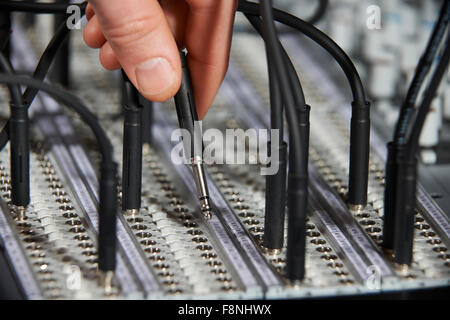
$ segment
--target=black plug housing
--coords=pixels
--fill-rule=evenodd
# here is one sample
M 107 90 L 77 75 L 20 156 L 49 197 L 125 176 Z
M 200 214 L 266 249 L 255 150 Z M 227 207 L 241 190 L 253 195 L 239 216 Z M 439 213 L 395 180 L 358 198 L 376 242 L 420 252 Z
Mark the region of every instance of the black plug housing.
M 416 195 L 417 171 L 417 161 L 415 158 L 409 159 L 406 153 L 406 146 L 403 144 L 397 144 L 391 141 L 388 145 L 388 154 L 386 164 L 386 175 L 384 199 L 384 206 L 385 206 L 383 226 L 383 247 L 388 250 L 392 250 L 395 263 L 403 265 L 411 265 L 413 254 L 414 218 Z
M 139 103 L 139 94 L 137 90 L 124 74 L 124 91 L 126 94 L 125 104 L 123 105 L 124 117 L 123 142 L 123 156 L 122 179 L 122 208 L 124 211 L 129 210 L 139 210 L 141 206 L 142 162 L 142 131 L 141 127 L 142 107 Z
M 385 249 L 392 250 L 394 247 L 395 217 L 396 195 L 397 168 L 396 159 L 396 144 L 392 141 L 387 144 L 387 157 L 385 171 L 385 180 L 384 203 L 383 237 L 383 241 L 382 245 Z
M 306 224 L 307 204 L 308 194 L 307 196 L 308 180 L 306 175 L 302 174 L 297 176 L 289 175 L 288 180 L 288 234 L 287 253 L 286 276 L 292 281 L 300 281 L 304 278 L 305 272 L 305 254 L 306 250 L 305 246 L 306 242 Z
M 152 136 L 153 114 L 153 102 L 148 100 L 140 94 L 139 98 L 140 104 L 142 107 L 142 115 L 141 126 L 142 143 L 146 144 L 151 144 L 152 142 Z
M 403 147 L 397 150 L 397 158 L 398 166 L 397 171 L 395 212 L 394 237 L 394 261 L 401 265 L 410 265 L 413 257 L 414 220 L 416 197 L 417 175 L 417 161 L 415 156 L 411 158 L 406 155 L 406 151 Z
M 370 144 L 370 102 L 358 102 L 354 101 L 352 104 L 352 113 L 350 133 L 350 157 L 349 180 L 348 203 L 357 208 L 367 206 L 368 175 Z
M 117 183 L 116 179 L 117 171 L 116 164 L 103 162 L 101 166 L 100 195 L 99 222 L 98 250 L 99 266 L 99 270 L 104 272 L 109 271 L 114 271 L 116 264 L 116 222 L 117 200 Z
M 292 174 L 291 169 L 288 176 L 288 234 L 287 255 L 286 276 L 292 281 L 299 281 L 303 280 L 305 274 L 306 234 L 306 225 L 308 198 L 308 169 L 309 147 L 309 134 L 310 128 L 309 115 L 311 107 L 308 105 L 296 107 L 300 131 L 305 147 L 302 151 L 302 159 L 304 166 L 299 169 L 298 174 Z M 291 161 L 294 159 L 290 157 L 289 162 L 290 169 L 297 164 Z
M 195 147 L 196 144 L 202 144 L 202 136 L 198 137 L 193 123 L 198 120 L 198 116 L 193 95 L 190 73 L 188 68 L 186 54 L 182 51 L 180 51 L 180 57 L 182 68 L 182 81 L 179 89 L 177 93 L 174 97 L 176 108 L 177 116 L 180 128 L 186 129 L 190 133 L 191 137 L 190 141 L 192 145 L 188 145 L 183 140 L 185 153 L 191 157 L 197 156 L 196 152 L 202 152 L 202 145 Z M 188 156 L 188 161 L 192 160 Z
M 11 113 L 9 121 L 9 128 L 10 144 L 11 148 L 10 152 L 11 180 L 12 191 L 11 196 L 12 203 L 16 206 L 25 207 L 29 204 L 30 200 L 29 160 L 29 132 L 28 113 L 26 105 L 18 106 L 11 103 Z
M 284 242 L 284 225 L 285 217 L 286 195 L 286 181 L 287 159 L 287 143 L 283 141 L 281 145 L 277 149 L 279 162 L 278 163 L 278 172 L 275 174 L 266 176 L 266 186 L 265 197 L 266 201 L 265 208 L 265 216 L 264 231 L 263 246 L 268 250 L 282 249 Z M 269 140 L 268 145 L 268 151 L 270 157 L 271 155 L 271 143 Z M 270 163 L 269 166 L 274 164 Z

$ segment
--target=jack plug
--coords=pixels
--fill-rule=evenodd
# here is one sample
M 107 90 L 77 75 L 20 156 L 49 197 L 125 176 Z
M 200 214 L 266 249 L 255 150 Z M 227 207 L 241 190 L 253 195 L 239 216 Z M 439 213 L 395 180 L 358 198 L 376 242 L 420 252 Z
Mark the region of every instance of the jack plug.
M 198 117 L 195 102 L 193 98 L 193 93 L 190 75 L 187 64 L 185 52 L 180 51 L 180 56 L 182 67 L 182 80 L 180 88 L 174 98 L 180 128 L 185 129 L 190 133 L 191 139 L 190 144 L 183 140 L 185 152 L 188 162 L 192 166 L 194 178 L 197 190 L 197 193 L 203 215 L 207 219 L 211 217 L 211 208 L 209 200 L 209 194 L 205 172 L 203 165 L 202 150 L 202 135 L 194 129 L 194 121 L 198 121 Z
M 122 179 L 122 209 L 129 215 L 135 215 L 139 212 L 141 205 L 141 187 L 142 183 L 141 179 L 142 173 L 142 132 L 141 127 L 142 107 L 139 103 L 139 94 L 127 77 L 123 74 L 124 80 L 125 104 L 123 105 L 124 117 L 123 142 L 123 156 Z

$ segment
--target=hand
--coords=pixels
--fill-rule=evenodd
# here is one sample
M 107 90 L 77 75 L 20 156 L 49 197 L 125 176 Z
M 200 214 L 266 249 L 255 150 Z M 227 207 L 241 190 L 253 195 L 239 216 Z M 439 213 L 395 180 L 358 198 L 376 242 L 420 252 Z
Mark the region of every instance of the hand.
M 177 45 L 181 48 L 186 47 L 189 53 L 188 60 L 199 118 L 203 118 L 213 101 L 227 70 L 233 23 L 237 0 L 89 0 L 86 15 L 89 21 L 84 30 L 84 39 L 87 45 L 93 48 L 100 48 L 100 62 L 108 70 L 123 68 L 131 81 L 147 99 L 160 102 L 173 97 L 179 89 L 181 78 L 181 67 Z

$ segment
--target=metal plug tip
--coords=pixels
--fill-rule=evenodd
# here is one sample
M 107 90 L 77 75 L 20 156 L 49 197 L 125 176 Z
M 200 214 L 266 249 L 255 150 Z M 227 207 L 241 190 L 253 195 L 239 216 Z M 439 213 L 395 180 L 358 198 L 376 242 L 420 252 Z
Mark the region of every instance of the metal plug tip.
M 26 208 L 23 206 L 17 206 L 16 209 L 16 218 L 18 221 L 22 221 L 26 220 L 26 216 L 25 212 Z
M 200 201 L 201 206 L 201 210 L 204 216 L 209 219 L 211 216 L 211 208 L 209 202 L 209 198 L 208 196 L 204 196 L 199 199 Z
M 106 273 L 102 273 L 102 287 L 103 285 L 105 295 L 109 296 L 114 294 L 114 288 L 113 283 L 114 275 L 114 271 L 107 271 Z
M 131 216 L 134 217 L 138 215 L 139 215 L 139 209 L 129 209 L 127 210 L 126 210 L 124 214 L 127 216 Z

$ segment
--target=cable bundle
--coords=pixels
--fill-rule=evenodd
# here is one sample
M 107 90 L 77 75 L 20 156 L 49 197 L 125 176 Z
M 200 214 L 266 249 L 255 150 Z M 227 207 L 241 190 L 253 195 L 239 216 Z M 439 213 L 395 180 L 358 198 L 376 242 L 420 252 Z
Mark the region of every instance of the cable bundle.
M 417 162 L 417 155 L 420 134 L 431 103 L 448 66 L 449 36 L 448 26 L 450 19 L 450 2 L 445 0 L 443 4 L 437 21 L 432 32 L 425 50 L 417 65 L 416 70 L 400 110 L 399 118 L 396 125 L 393 141 L 388 144 L 388 154 L 386 164 L 386 179 L 384 212 L 383 247 L 389 250 L 393 250 L 394 261 L 400 264 L 409 265 L 412 261 L 412 251 L 414 232 L 414 214 L 416 198 Z M 434 71 L 418 108 L 415 107 L 421 89 L 430 70 L 437 53 L 441 45 L 445 32 L 448 33 L 442 56 Z
M 12 100 L 11 109 L 11 116 L 7 124 L 0 133 L 0 149 L 4 147 L 9 139 L 11 144 L 11 158 L 13 195 L 12 204 L 25 207 L 29 202 L 29 171 L 28 164 L 29 160 L 28 123 L 27 111 L 33 100 L 39 91 L 43 91 L 59 102 L 65 105 L 80 115 L 81 119 L 91 128 L 97 140 L 99 149 L 102 155 L 100 185 L 99 226 L 98 246 L 99 256 L 99 269 L 106 275 L 114 272 L 116 264 L 116 223 L 117 201 L 117 165 L 113 159 L 113 149 L 109 139 L 93 113 L 74 95 L 43 82 L 54 59 L 61 45 L 68 34 L 69 30 L 64 21 L 58 28 L 55 34 L 41 57 L 32 77 L 27 77 L 15 75 L 7 57 L 0 52 L 0 63 L 4 73 L 0 73 L 0 83 L 7 84 L 10 90 Z M 0 11 L 6 12 L 15 11 L 24 11 L 36 13 L 66 13 L 67 4 L 51 4 L 8 1 L 1 1 L 0 6 Z M 19 85 L 24 85 L 28 87 L 22 95 Z M 84 13 L 86 3 L 79 4 Z M 15 177 L 20 174 L 20 179 Z
M 359 75 L 351 60 L 335 42 L 311 24 L 280 10 L 272 9 L 270 1 L 261 0 L 260 9 L 257 4 L 246 1 L 239 1 L 238 11 L 243 12 L 251 24 L 264 38 L 266 46 L 268 64 L 271 104 L 271 124 L 272 128 L 283 130 L 283 106 L 289 126 L 290 147 L 289 157 L 290 169 L 288 179 L 288 203 L 289 215 L 288 228 L 287 277 L 293 281 L 302 280 L 304 276 L 305 232 L 305 225 L 307 205 L 309 130 L 309 116 L 310 108 L 306 103 L 302 88 L 295 69 L 277 37 L 274 23 L 274 19 L 301 32 L 319 44 L 333 56 L 345 72 L 353 94 L 351 129 L 349 190 L 348 199 L 350 207 L 359 209 L 365 206 L 367 202 L 370 120 L 370 106 L 367 101 Z M 284 208 L 284 185 L 274 187 L 274 183 L 283 183 L 282 172 L 272 177 L 268 177 L 266 187 L 266 208 L 264 246 L 269 249 L 281 249 L 283 244 Z M 281 148 L 280 153 L 280 159 L 284 159 Z M 283 145 L 282 134 L 279 144 Z M 263 26 L 259 17 L 263 18 Z
M 264 243 L 265 247 L 271 249 L 281 249 L 283 244 L 284 207 L 285 187 L 287 180 L 289 220 L 288 229 L 287 277 L 293 281 L 302 280 L 304 276 L 305 252 L 305 235 L 308 189 L 309 114 L 310 108 L 306 103 L 301 84 L 294 67 L 278 38 L 274 19 L 301 32 L 319 44 L 333 56 L 342 68 L 348 80 L 353 94 L 351 128 L 349 189 L 348 200 L 352 207 L 360 208 L 365 206 L 367 202 L 368 161 L 369 157 L 370 110 L 360 78 L 352 62 L 342 49 L 331 39 L 311 24 L 282 11 L 274 9 L 270 0 L 261 0 L 260 5 L 245 1 L 239 1 L 239 8 L 265 40 L 270 83 L 271 109 L 271 127 L 283 131 L 283 113 L 285 113 L 288 124 L 289 140 L 289 172 L 286 178 L 287 156 L 287 147 L 281 133 L 278 150 L 281 161 L 280 171 L 274 176 L 268 178 L 266 196 L 266 227 Z M 101 271 L 111 271 L 115 267 L 115 244 L 116 182 L 116 166 L 112 158 L 112 148 L 98 122 L 79 100 L 67 93 L 42 82 L 59 48 L 69 33 L 65 23 L 60 26 L 43 54 L 33 75 L 34 79 L 4 74 L 0 74 L 0 81 L 12 85 L 29 85 L 21 98 L 26 111 L 39 90 L 43 90 L 59 101 L 78 112 L 89 125 L 98 139 L 103 158 L 101 184 L 99 252 Z M 66 14 L 67 4 L 56 4 L 7 1 L 1 1 L 0 12 L 22 11 L 38 13 Z M 7 143 L 10 123 L 0 132 L 0 149 Z M 327 1 L 321 1 L 321 6 L 314 19 L 318 19 L 323 16 Z M 78 4 L 84 13 L 87 3 Z

